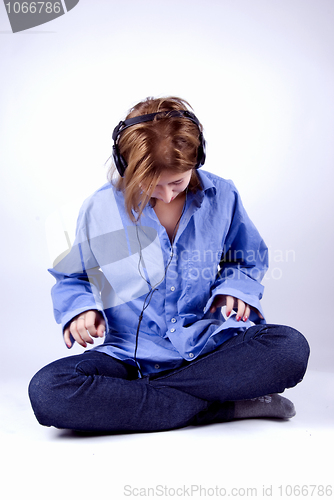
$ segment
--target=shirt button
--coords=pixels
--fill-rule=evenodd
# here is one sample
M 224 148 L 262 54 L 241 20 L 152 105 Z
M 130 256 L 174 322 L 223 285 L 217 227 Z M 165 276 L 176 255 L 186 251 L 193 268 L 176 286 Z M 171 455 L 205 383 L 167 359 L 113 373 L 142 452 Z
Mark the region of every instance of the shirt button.
M 175 291 L 175 287 L 173 285 L 170 289 L 171 291 Z
M 154 368 L 157 369 L 161 368 L 160 367 L 160 365 L 159 364 L 155 364 Z
M 169 330 L 171 331 L 169 332 L 174 333 L 175 332 L 175 328 L 173 328 Z
M 189 358 L 193 358 L 194 356 L 194 354 L 193 353 L 189 353 Z
M 176 323 L 176 319 L 174 318 L 172 318 L 171 321 L 172 323 Z

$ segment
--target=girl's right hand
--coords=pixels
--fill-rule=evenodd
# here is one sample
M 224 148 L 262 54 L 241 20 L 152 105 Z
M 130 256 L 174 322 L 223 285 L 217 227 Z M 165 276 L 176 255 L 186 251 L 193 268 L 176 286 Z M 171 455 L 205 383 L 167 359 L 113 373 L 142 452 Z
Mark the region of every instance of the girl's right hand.
M 98 338 L 104 336 L 106 327 L 105 321 L 101 313 L 96 310 L 90 310 L 81 313 L 75 317 L 64 331 L 64 340 L 68 348 L 72 348 L 71 336 L 77 343 L 83 347 L 87 347 L 87 343 L 91 344 L 95 343 L 92 337 Z

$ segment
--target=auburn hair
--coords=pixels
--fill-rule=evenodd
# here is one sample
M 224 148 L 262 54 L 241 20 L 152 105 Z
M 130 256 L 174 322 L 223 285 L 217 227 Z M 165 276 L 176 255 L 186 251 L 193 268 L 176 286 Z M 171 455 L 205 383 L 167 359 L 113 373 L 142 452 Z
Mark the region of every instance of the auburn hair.
M 121 132 L 118 142 L 119 151 L 127 164 L 123 178 L 120 176 L 114 181 L 115 166 L 113 164 L 108 173 L 109 180 L 114 183 L 117 189 L 122 191 L 125 199 L 125 207 L 130 218 L 134 221 L 138 220 L 144 208 L 150 200 L 154 205 L 154 200 L 151 196 L 163 171 L 167 170 L 173 173 L 183 173 L 193 169 L 188 189 L 194 192 L 202 188 L 195 169 L 200 141 L 199 137 L 203 126 L 198 126 L 188 118 L 163 115 L 156 115 L 153 120 L 134 125 Z M 147 114 L 178 110 L 192 110 L 188 102 L 177 97 L 153 98 L 149 97 L 135 105 L 127 114 L 126 119 Z

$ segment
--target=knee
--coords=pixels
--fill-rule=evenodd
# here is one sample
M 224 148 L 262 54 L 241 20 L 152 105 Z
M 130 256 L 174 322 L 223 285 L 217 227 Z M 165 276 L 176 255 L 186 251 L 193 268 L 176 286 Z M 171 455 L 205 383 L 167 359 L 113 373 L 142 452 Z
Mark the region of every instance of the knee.
M 305 337 L 297 330 L 289 326 L 273 325 L 273 329 L 277 329 L 278 336 L 281 340 L 280 346 L 282 357 L 285 361 L 286 371 L 291 373 L 295 382 L 294 385 L 302 380 L 306 371 L 310 352 L 310 347 Z
M 49 421 L 52 408 L 53 405 L 52 400 L 52 382 L 50 379 L 50 374 L 48 373 L 47 366 L 36 373 L 30 382 L 28 388 L 28 392 L 32 408 L 36 417 L 38 421 L 41 425 L 49 426 L 52 425 Z
M 306 371 L 310 354 L 310 348 L 309 344 L 304 336 L 298 331 L 292 328 L 290 328 L 291 333 L 290 334 L 293 338 L 292 354 L 296 362 L 300 368 L 300 381 L 301 381 Z
M 308 343 L 305 337 L 297 330 L 291 327 L 285 326 L 281 326 L 282 330 L 285 337 L 288 351 L 290 352 L 293 358 L 306 367 L 310 353 L 310 348 Z

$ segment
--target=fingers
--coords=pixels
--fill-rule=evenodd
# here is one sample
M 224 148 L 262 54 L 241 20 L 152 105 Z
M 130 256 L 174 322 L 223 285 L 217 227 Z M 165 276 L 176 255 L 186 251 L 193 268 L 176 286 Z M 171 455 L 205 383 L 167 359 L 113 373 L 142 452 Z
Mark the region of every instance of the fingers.
M 212 313 L 216 312 L 217 308 L 222 307 L 226 304 L 226 297 L 228 296 L 222 295 L 217 295 L 214 300 L 210 308 L 210 312 Z
M 70 348 L 72 347 L 71 336 L 70 332 L 70 328 L 68 326 L 64 331 L 64 340 L 67 347 Z
M 260 312 L 256 309 L 247 304 L 243 301 L 234 297 L 225 295 L 217 295 L 214 299 L 212 304 L 210 308 L 210 312 L 212 313 L 216 312 L 217 308 L 222 307 L 226 305 L 225 313 L 228 318 L 233 310 L 237 311 L 236 318 L 237 322 L 241 320 L 245 322 L 248 320 L 251 312 L 251 310 L 255 311 L 260 318 L 264 319 Z
M 225 312 L 227 317 L 229 317 L 232 311 L 235 310 L 237 311 L 236 320 L 238 321 L 243 320 L 244 322 L 248 320 L 249 318 L 250 312 L 251 310 L 250 306 L 240 299 L 236 299 L 235 297 L 229 296 L 225 296 L 226 310 Z M 219 307 L 219 305 L 217 302 L 217 307 Z
M 236 316 L 237 321 L 240 321 L 241 318 L 244 322 L 248 320 L 250 313 L 250 306 L 242 301 L 238 299 L 238 305 L 237 318 Z
M 84 328 L 88 331 L 90 336 L 95 338 L 100 337 L 104 335 L 105 327 L 105 322 L 101 314 L 97 311 L 90 310 L 84 313 Z M 79 317 L 83 317 L 81 313 Z M 78 326 L 81 326 L 80 322 Z
M 229 316 L 233 309 L 237 310 L 236 318 L 237 322 L 241 320 L 245 322 L 249 319 L 250 311 L 250 306 L 240 299 L 237 299 L 233 297 L 229 296 L 228 296 L 226 300 L 226 313 L 227 317 Z
M 226 310 L 225 312 L 227 317 L 229 317 L 231 313 L 234 308 L 234 305 L 236 300 L 234 297 L 230 296 L 226 296 Z
M 82 313 L 72 320 L 69 326 L 64 331 L 64 339 L 67 346 L 69 349 L 72 345 L 71 338 L 71 335 L 77 343 L 83 347 L 87 347 L 87 344 L 93 344 L 94 342 L 93 337 L 103 337 L 105 332 L 105 322 L 101 314 L 97 311 L 90 310 Z

